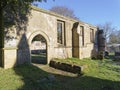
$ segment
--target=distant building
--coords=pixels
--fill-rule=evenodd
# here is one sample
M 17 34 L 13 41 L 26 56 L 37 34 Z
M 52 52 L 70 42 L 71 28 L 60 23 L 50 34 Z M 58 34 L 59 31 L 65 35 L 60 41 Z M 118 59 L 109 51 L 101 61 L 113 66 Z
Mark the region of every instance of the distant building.
M 110 52 L 120 52 L 120 44 L 109 44 L 111 45 L 107 45 L 107 50 Z

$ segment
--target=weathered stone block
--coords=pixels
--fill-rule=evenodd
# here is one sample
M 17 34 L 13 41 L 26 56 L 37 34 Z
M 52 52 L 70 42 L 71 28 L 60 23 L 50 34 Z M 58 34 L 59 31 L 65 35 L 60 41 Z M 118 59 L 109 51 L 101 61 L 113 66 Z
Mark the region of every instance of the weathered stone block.
M 50 61 L 50 64 L 48 64 L 52 67 L 56 68 L 56 62 L 54 61 Z
M 17 64 L 17 49 L 15 48 L 5 48 L 4 51 L 4 61 L 3 66 L 5 69 L 13 67 Z
M 81 72 L 83 69 L 81 66 L 73 65 L 65 63 L 62 63 L 54 61 L 51 60 L 49 65 L 54 68 L 59 69 L 64 71 L 71 72 L 77 74 L 81 74 Z
M 55 66 L 56 67 L 54 68 L 61 69 L 61 63 L 60 62 L 56 62 Z
M 61 67 L 63 67 L 61 69 L 65 71 L 71 72 L 72 70 L 72 65 L 64 63 L 61 63 Z
M 76 65 L 74 65 L 72 71 L 73 73 L 77 73 L 80 74 L 81 72 L 81 67 Z

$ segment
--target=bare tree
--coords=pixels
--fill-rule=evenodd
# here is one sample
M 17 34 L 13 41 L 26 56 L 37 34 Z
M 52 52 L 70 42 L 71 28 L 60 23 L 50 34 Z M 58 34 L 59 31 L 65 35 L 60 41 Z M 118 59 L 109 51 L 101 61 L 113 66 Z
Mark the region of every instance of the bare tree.
M 111 34 L 109 37 L 109 43 L 112 44 L 120 44 L 120 30 L 117 30 L 112 33 Z
M 78 20 L 79 20 L 75 15 L 73 10 L 68 8 L 69 7 L 61 6 L 55 6 L 51 8 L 50 11 L 52 11 L 61 15 L 72 18 Z
M 107 42 L 108 41 L 110 36 L 113 32 L 115 29 L 115 27 L 113 27 L 111 22 L 105 22 L 107 23 L 97 25 L 100 30 L 101 28 L 104 32 L 104 36 L 106 40 L 106 44 Z
M 114 32 L 110 34 L 109 38 L 109 42 L 107 43 L 111 44 L 115 44 L 119 42 L 119 38 L 117 33 L 119 32 Z

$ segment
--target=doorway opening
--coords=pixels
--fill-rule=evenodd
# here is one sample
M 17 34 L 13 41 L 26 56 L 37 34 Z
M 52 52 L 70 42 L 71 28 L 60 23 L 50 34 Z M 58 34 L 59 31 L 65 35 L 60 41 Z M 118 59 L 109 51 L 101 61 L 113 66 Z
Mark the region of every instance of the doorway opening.
M 31 50 L 31 61 L 32 63 L 41 64 L 47 64 L 47 43 L 45 38 L 40 34 L 37 35 L 32 39 L 30 48 Z

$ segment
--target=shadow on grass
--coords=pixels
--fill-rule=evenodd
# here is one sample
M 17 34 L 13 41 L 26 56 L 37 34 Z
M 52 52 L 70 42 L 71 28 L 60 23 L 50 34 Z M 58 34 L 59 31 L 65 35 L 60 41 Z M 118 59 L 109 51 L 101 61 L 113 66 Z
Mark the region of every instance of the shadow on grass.
M 74 77 L 68 76 L 64 76 L 61 74 L 55 74 L 51 72 L 50 74 L 49 72 L 42 70 L 43 69 L 37 67 L 33 65 L 23 64 L 25 65 L 21 65 L 14 68 L 15 71 L 17 75 L 21 77 L 21 81 L 22 80 L 24 84 L 19 88 L 16 90 L 120 90 L 120 81 L 113 81 L 101 79 L 95 77 L 85 76 L 86 75 Z
M 47 64 L 47 60 L 46 53 L 44 54 L 45 53 L 41 54 L 31 54 L 32 63 L 41 64 Z

